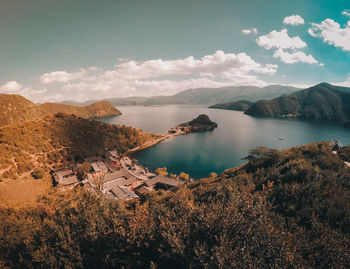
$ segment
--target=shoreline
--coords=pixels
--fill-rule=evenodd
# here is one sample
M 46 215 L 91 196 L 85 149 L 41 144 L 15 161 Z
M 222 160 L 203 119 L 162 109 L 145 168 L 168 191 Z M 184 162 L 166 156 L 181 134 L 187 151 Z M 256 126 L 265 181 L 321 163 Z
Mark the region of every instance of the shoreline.
M 125 154 L 126 155 L 131 154 L 131 153 L 146 149 L 150 147 L 154 146 L 164 141 L 173 137 L 179 136 L 182 135 L 187 134 L 186 132 L 182 132 L 180 133 L 170 134 L 166 134 L 162 136 L 163 137 L 150 141 L 149 141 L 144 144 L 134 148 L 128 150 Z

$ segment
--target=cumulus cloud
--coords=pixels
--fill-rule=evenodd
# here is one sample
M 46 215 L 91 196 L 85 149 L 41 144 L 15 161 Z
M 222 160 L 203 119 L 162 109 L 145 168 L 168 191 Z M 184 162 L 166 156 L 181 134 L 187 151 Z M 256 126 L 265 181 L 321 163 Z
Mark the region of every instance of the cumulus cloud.
M 283 21 L 284 24 L 289 25 L 293 25 L 293 26 L 297 25 L 301 25 L 305 23 L 303 18 L 299 15 L 290 15 L 292 16 L 285 17 Z
M 342 16 L 343 15 L 350 17 L 350 12 L 349 12 L 345 10 L 342 12 Z
M 48 73 L 43 74 L 40 78 L 40 82 L 43 84 L 48 84 L 56 82 L 62 83 L 66 83 L 70 81 L 79 79 L 83 77 L 86 73 L 87 72 L 85 69 L 81 69 L 76 72 L 70 73 L 69 73 L 65 71 L 56 71 Z M 96 67 L 95 66 L 88 68 L 92 71 L 96 71 Z
M 280 59 L 283 62 L 288 64 L 292 64 L 298 62 L 302 62 L 312 64 L 318 64 L 318 61 L 314 59 L 315 58 L 311 55 L 306 55 L 304 52 L 300 51 L 292 52 L 290 53 L 280 48 L 274 52 L 274 53 L 273 57 L 276 58 Z M 319 65 L 323 66 L 323 64 L 321 62 Z
M 143 61 L 126 60 L 118 62 L 113 69 L 104 71 L 93 68 L 81 69 L 76 72 L 57 71 L 45 74 L 40 77 L 40 81 L 45 84 L 57 82 L 62 83 L 61 90 L 66 99 L 71 95 L 81 100 L 87 99 L 109 97 L 145 96 L 156 95 L 170 95 L 189 88 L 206 87 L 218 87 L 232 85 L 245 85 L 266 86 L 265 82 L 259 78 L 259 74 L 266 75 L 273 75 L 277 70 L 278 66 L 273 64 L 261 64 L 253 60 L 250 56 L 245 53 L 234 54 L 221 51 L 216 51 L 215 53 L 198 58 L 191 56 L 183 59 L 169 60 L 158 59 Z
M 256 43 L 260 46 L 265 48 L 266 49 L 276 48 L 287 49 L 298 49 L 307 47 L 307 45 L 299 36 L 291 37 L 288 34 L 288 33 L 287 29 L 284 29 L 279 32 L 275 30 L 266 35 L 263 35 L 256 39 Z
M 333 85 L 346 87 L 350 87 L 350 77 L 349 77 L 344 81 L 340 82 L 336 82 L 332 83 Z
M 36 90 L 29 87 L 25 87 L 21 84 L 16 81 L 9 81 L 4 84 L 0 86 L 0 93 L 9 94 L 19 94 L 23 96 L 32 100 L 38 100 L 36 99 L 41 97 L 39 96 L 47 92 L 47 89 Z
M 257 44 L 262 47 L 269 50 L 274 48 L 276 49 L 274 52 L 273 57 L 279 59 L 283 62 L 289 64 L 300 62 L 311 64 L 318 64 L 322 67 L 324 65 L 320 63 L 311 55 L 307 55 L 299 49 L 307 48 L 307 44 L 298 36 L 293 37 L 289 37 L 287 29 L 284 29 L 279 32 L 275 30 L 266 35 L 263 35 L 256 39 Z
M 338 23 L 333 20 L 328 18 L 318 24 L 313 22 L 308 30 L 308 31 L 311 36 L 316 37 L 322 38 L 324 42 L 334 46 L 342 48 L 345 51 L 350 51 L 350 21 L 348 21 L 346 25 L 342 28 L 339 23 Z
M 250 27 L 249 29 L 242 29 L 242 31 L 241 31 L 243 35 L 247 35 L 252 34 L 256 35 L 258 32 L 257 28 Z

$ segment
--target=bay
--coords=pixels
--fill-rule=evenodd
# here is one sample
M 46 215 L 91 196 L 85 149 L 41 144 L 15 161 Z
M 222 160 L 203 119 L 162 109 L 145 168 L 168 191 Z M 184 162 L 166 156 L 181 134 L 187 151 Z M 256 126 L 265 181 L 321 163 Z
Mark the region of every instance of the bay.
M 319 122 L 310 122 L 292 119 L 255 118 L 236 111 L 212 109 L 203 106 L 175 105 L 166 105 L 164 106 L 124 106 L 117 108 L 123 113 L 122 116 L 101 118 L 99 120 L 108 123 L 130 126 L 142 129 L 146 132 L 164 134 L 169 129 L 180 123 L 189 121 L 201 114 L 206 114 L 218 124 L 218 128 L 213 131 L 189 134 L 172 138 L 150 148 L 138 152 L 133 155 L 139 163 L 148 167 L 153 170 L 159 167 L 167 167 L 169 172 L 177 174 L 184 171 L 194 178 L 207 177 L 210 172 L 220 173 L 225 169 L 237 166 L 245 162 L 242 158 L 248 155 L 249 150 L 257 146 L 263 146 L 271 148 L 282 149 L 317 141 L 330 141 L 337 138 L 345 145 L 350 144 L 350 128 Z

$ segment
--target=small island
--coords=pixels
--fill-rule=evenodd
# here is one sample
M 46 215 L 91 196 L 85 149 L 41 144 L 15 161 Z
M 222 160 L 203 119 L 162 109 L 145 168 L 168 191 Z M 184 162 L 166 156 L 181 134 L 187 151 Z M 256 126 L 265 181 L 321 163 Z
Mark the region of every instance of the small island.
M 169 134 L 181 134 L 195 132 L 199 132 L 213 130 L 218 127 L 216 122 L 211 121 L 208 115 L 202 114 L 196 118 L 191 121 L 184 123 L 178 125 L 168 131 Z

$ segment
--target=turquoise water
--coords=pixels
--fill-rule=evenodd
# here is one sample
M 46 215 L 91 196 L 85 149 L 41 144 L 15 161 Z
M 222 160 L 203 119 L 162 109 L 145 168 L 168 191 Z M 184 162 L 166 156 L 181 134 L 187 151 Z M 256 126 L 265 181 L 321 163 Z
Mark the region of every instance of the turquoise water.
M 226 110 L 210 109 L 200 106 L 182 106 L 171 105 L 167 106 L 154 106 L 150 107 L 136 106 L 118 107 L 123 114 L 117 117 L 101 118 L 105 122 L 130 126 L 140 128 L 147 132 L 163 134 L 169 129 L 177 124 L 191 120 L 201 114 L 207 114 L 214 121 L 218 123 L 218 128 L 213 131 L 189 134 L 172 138 L 155 146 L 136 153 L 134 156 L 138 161 L 153 170 L 159 167 L 167 167 L 169 172 L 177 174 L 183 171 L 195 178 L 206 177 L 211 172 L 219 173 L 228 168 L 240 165 L 244 162 L 242 158 L 248 155 L 249 149 L 260 146 L 282 149 L 317 141 L 338 139 L 345 144 L 350 144 L 350 130 L 339 126 L 334 126 L 324 123 L 307 122 L 293 119 L 278 119 L 256 118 L 245 115 L 241 112 Z

